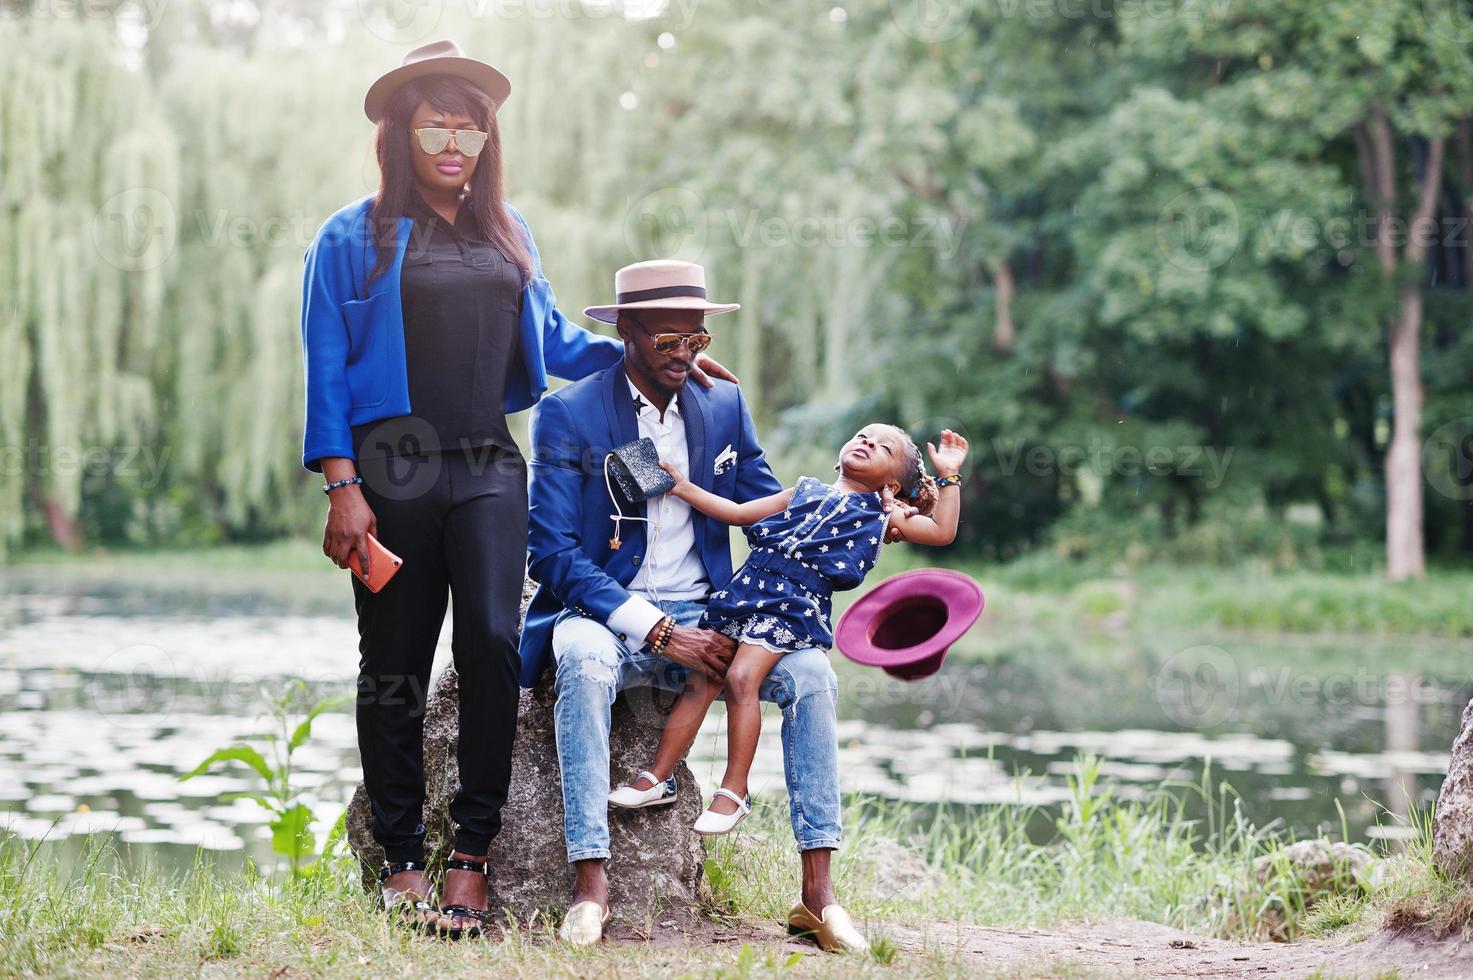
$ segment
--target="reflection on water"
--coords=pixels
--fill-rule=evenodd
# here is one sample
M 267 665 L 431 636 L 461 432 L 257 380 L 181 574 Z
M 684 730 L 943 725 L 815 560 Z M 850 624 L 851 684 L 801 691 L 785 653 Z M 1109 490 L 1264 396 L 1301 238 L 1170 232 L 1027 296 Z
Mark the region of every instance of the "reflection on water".
M 1081 752 L 1101 756 L 1103 776 L 1120 796 L 1140 797 L 1165 781 L 1196 783 L 1210 759 L 1213 780 L 1229 782 L 1256 824 L 1278 820 L 1299 834 L 1340 830 L 1339 803 L 1354 839 L 1405 833 L 1392 816 L 1433 801 L 1470 687 L 1460 654 L 1406 643 L 1356 649 L 1284 639 L 1201 642 L 1203 637 L 1130 637 L 1102 651 L 1087 644 L 990 636 L 987 660 L 952 658 L 938 676 L 909 685 L 834 657 L 840 677 L 841 776 L 846 792 L 955 807 L 1056 804 L 1067 797 L 1066 778 Z M 0 826 L 31 840 L 108 831 L 169 861 L 190 861 L 198 847 L 270 858 L 265 812 L 249 802 L 220 803 L 221 794 L 255 788 L 246 776 L 208 775 L 183 784 L 176 778 L 214 749 L 269 728 L 265 700 L 292 679 L 305 679 L 321 695 L 352 691 L 357 639 L 346 589 L 323 610 L 254 595 L 229 601 L 193 596 L 188 587 L 67 587 L 10 576 L 0 608 Z M 330 826 L 359 778 L 352 715 L 346 711 L 321 717 L 310 742 L 294 759 L 305 800 Z M 752 784 L 755 793 L 782 797 L 781 716 L 769 708 Z M 716 709 L 697 740 L 690 763 L 705 787 L 716 785 L 724 752 L 724 715 Z M 439 657 L 448 657 L 448 622 Z

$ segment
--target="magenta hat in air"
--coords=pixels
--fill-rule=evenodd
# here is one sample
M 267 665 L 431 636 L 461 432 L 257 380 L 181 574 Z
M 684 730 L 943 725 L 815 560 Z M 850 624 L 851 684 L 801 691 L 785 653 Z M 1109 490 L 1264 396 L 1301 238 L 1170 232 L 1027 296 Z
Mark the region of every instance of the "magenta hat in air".
M 982 612 L 985 601 L 979 585 L 964 573 L 944 569 L 919 569 L 890 576 L 854 601 L 841 616 L 835 631 L 835 644 L 844 655 L 857 663 L 880 667 L 895 677 L 913 681 L 938 672 L 949 647 L 967 632 Z

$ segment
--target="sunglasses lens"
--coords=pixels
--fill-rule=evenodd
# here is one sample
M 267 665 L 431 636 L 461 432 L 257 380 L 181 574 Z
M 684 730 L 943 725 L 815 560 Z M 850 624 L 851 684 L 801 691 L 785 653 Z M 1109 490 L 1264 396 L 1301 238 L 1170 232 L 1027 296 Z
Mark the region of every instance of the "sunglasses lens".
M 450 131 L 442 128 L 421 128 L 416 131 L 421 149 L 428 154 L 437 154 L 444 150 L 449 143 Z
M 473 157 L 479 154 L 485 145 L 487 137 L 486 133 L 474 130 L 458 130 L 455 135 L 457 146 L 464 155 Z
M 695 355 L 703 351 L 710 345 L 712 339 L 710 334 L 662 334 L 654 335 L 653 346 L 657 352 L 665 354 L 675 353 L 683 344 Z

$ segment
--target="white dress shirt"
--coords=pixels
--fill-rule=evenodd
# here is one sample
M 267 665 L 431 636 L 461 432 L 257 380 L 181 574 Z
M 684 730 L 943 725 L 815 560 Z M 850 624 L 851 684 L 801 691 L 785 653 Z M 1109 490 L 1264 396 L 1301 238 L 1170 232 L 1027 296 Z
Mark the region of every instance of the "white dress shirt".
M 703 598 L 711 591 L 708 577 L 696 549 L 692 507 L 669 492 L 647 502 L 647 549 L 635 575 L 627 587 L 631 597 L 609 616 L 606 626 L 636 650 L 650 631 L 666 614 L 650 600 L 686 600 Z M 672 397 L 663 416 L 637 389 L 626 375 L 630 396 L 635 402 L 639 436 L 653 440 L 661 460 L 674 466 L 688 477 L 692 477 L 686 435 L 678 397 Z

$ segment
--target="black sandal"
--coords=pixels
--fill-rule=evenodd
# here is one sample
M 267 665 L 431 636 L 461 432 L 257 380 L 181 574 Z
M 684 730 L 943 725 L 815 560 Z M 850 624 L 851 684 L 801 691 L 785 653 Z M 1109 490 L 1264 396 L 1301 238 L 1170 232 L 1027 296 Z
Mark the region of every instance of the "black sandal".
M 380 901 L 384 912 L 397 919 L 407 920 L 411 928 L 418 930 L 426 929 L 431 924 L 426 913 L 438 914 L 440 910 L 423 896 L 414 891 L 399 891 L 391 899 L 384 894 L 382 886 L 389 878 L 406 871 L 418 870 L 423 871 L 428 870 L 423 861 L 410 861 L 391 863 L 385 862 L 378 872 L 378 880 L 381 886 Z M 412 918 L 409 914 L 410 910 L 415 914 Z
M 477 938 L 482 934 L 489 910 L 475 909 L 458 903 L 441 907 L 438 911 L 441 916 L 447 916 L 451 919 L 464 918 L 476 920 L 473 925 L 447 928 L 440 925 L 439 930 L 444 937 L 454 940 L 467 936 L 471 938 Z M 467 871 L 487 876 L 487 861 L 473 861 L 451 858 L 445 861 L 446 872 L 453 870 Z

